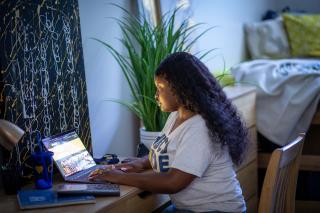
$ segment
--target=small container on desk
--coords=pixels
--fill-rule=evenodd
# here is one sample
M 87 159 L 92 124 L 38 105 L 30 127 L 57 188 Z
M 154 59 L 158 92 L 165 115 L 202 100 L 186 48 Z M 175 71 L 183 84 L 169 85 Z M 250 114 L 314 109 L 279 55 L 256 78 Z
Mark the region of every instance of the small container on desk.
M 47 151 L 38 151 L 40 152 L 35 152 L 31 154 L 31 156 L 33 160 L 33 167 L 35 182 L 35 187 L 38 189 L 47 189 L 52 187 L 52 183 L 53 183 L 52 179 L 53 167 L 53 152 Z

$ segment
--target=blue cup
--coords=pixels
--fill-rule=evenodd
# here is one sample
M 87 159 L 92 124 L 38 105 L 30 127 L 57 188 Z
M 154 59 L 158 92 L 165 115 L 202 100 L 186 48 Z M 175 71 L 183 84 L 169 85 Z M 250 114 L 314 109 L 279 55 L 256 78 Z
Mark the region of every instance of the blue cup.
M 52 179 L 53 169 L 53 152 L 47 151 L 43 152 L 36 152 L 31 154 L 31 155 L 33 162 L 33 169 L 35 181 L 35 187 L 38 189 L 48 189 L 52 187 L 52 183 L 53 183 Z

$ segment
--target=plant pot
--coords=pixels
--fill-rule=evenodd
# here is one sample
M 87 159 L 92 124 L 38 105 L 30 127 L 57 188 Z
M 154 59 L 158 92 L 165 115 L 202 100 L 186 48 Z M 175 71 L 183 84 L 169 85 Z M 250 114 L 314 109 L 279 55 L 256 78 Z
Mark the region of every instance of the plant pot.
M 144 144 L 150 151 L 151 146 L 156 139 L 160 134 L 160 132 L 158 132 L 146 131 L 143 127 L 141 128 L 140 129 L 140 143 Z
M 137 156 L 140 157 L 144 156 L 148 154 L 151 147 L 151 146 L 156 139 L 160 134 L 160 132 L 158 132 L 146 131 L 144 127 L 141 127 L 140 130 L 140 144 L 138 145 Z

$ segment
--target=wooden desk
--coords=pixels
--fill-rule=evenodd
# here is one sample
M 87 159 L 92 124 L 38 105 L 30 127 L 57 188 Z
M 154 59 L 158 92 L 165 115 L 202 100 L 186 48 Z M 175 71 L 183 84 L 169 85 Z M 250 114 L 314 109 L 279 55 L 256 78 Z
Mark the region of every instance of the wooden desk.
M 121 192 L 120 197 L 96 197 L 96 204 L 86 204 L 66 206 L 54 208 L 50 208 L 29 210 L 20 210 L 18 204 L 17 199 L 15 195 L 0 195 L 0 211 L 4 213 L 15 212 L 24 212 L 31 213 L 35 212 L 37 213 L 41 212 L 56 213 L 67 213 L 71 212 L 82 213 L 97 212 L 120 213 L 138 212 L 144 213 L 148 213 L 153 211 L 160 207 L 170 200 L 168 195 L 154 194 L 149 194 L 145 195 L 140 189 L 133 187 L 120 185 Z
M 138 213 L 151 212 L 169 201 L 169 195 L 151 194 L 143 197 L 143 191 L 134 187 L 124 186 L 120 186 L 121 193 L 120 197 L 97 197 L 96 204 L 88 204 L 68 206 L 56 208 L 36 209 L 35 210 L 21 211 L 18 206 L 16 196 L 0 196 L 0 211 L 5 213 L 10 212 L 46 212 L 53 213 L 60 212 L 65 213 L 72 212 L 83 213 L 92 212 L 133 213 L 140 212 Z M 240 182 L 247 205 L 247 213 L 257 212 L 257 153 L 256 138 L 255 115 L 255 88 L 248 86 L 236 86 L 234 87 L 228 87 L 224 88 L 227 95 L 238 109 L 249 129 L 250 141 L 249 151 L 247 157 L 242 165 L 236 169 L 238 178 Z

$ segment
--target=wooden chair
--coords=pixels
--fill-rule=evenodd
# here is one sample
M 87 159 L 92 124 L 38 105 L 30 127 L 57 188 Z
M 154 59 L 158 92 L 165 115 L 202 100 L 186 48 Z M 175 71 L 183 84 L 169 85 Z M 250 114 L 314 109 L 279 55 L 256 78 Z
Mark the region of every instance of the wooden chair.
M 293 213 L 295 210 L 295 197 L 297 180 L 300 160 L 303 144 L 305 135 L 303 132 L 299 137 L 289 144 L 281 148 L 279 148 L 273 151 L 269 162 L 264 180 L 259 203 L 259 213 Z

